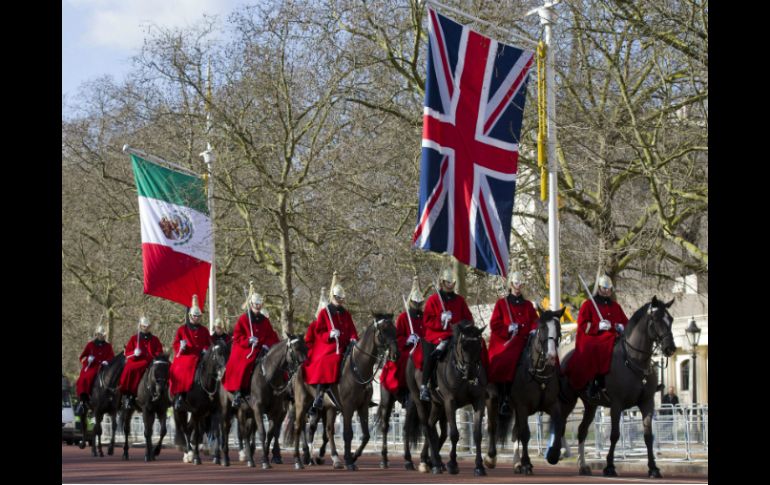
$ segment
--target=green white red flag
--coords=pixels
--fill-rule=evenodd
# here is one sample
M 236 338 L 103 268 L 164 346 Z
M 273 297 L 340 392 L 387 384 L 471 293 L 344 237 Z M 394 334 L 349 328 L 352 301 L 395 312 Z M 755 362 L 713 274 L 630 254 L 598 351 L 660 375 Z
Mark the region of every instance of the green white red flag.
M 144 275 L 144 293 L 170 300 L 189 307 L 192 301 L 192 295 L 197 294 L 201 303 L 205 302 L 213 253 L 213 236 L 206 196 L 204 181 L 199 177 L 172 170 L 131 154 L 132 164 L 138 193 L 141 227 Z

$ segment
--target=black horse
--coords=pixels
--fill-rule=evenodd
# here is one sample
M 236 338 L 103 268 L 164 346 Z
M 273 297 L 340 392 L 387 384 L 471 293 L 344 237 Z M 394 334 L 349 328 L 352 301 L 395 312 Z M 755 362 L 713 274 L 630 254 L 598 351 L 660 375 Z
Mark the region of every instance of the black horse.
M 226 345 L 217 344 L 210 348 L 208 352 L 204 352 L 198 361 L 192 386 L 183 401 L 181 410 L 174 409 L 175 435 L 175 444 L 183 447 L 184 454 L 183 461 L 201 465 L 199 446 L 205 433 L 206 418 L 209 414 L 218 412 L 219 406 L 218 391 L 220 382 L 223 376 L 228 355 Z M 188 411 L 191 413 L 188 421 Z
M 91 391 L 88 407 L 92 410 L 95 419 L 94 438 L 91 442 L 92 454 L 95 458 L 98 449 L 98 456 L 103 457 L 101 438 L 102 432 L 101 422 L 105 413 L 111 416 L 111 440 L 108 449 L 108 455 L 114 455 L 115 433 L 117 426 L 116 416 L 120 405 L 121 398 L 118 385 L 125 362 L 125 355 L 121 352 L 110 361 L 108 365 L 102 366 L 99 370 Z M 86 435 L 86 411 L 85 406 L 80 416 L 80 420 L 84 438 Z M 84 448 L 84 443 L 81 443 L 81 448 Z
M 530 475 L 533 467 L 528 454 L 528 443 L 530 436 L 528 417 L 538 411 L 547 412 L 551 419 L 551 437 L 546 454 L 547 462 L 554 465 L 559 461 L 562 428 L 561 404 L 559 396 L 560 386 L 558 360 L 558 348 L 561 332 L 560 322 L 564 309 L 555 312 L 538 307 L 539 317 L 538 326 L 534 336 L 530 337 L 518 363 L 509 398 L 513 407 L 514 415 L 503 416 L 499 412 L 496 400 L 488 397 L 487 404 L 489 413 L 488 420 L 489 450 L 484 462 L 492 469 L 496 464 L 496 436 L 499 443 L 504 443 L 512 420 L 515 415 L 515 424 L 512 438 L 520 440 L 523 447 L 521 462 L 517 463 L 518 452 L 514 458 L 514 472 Z
M 456 409 L 471 404 L 474 410 L 473 436 L 476 448 L 474 475 L 479 476 L 486 475 L 481 453 L 482 422 L 484 413 L 487 382 L 486 372 L 481 364 L 482 336 L 483 328 L 475 327 L 472 321 L 463 320 L 452 327 L 453 334 L 447 348 L 448 354 L 440 359 L 436 367 L 436 376 L 437 388 L 431 388 L 431 404 L 419 400 L 419 383 L 422 379 L 422 373 L 416 369 L 411 361 L 407 364 L 407 382 L 411 397 L 415 402 L 425 438 L 428 444 L 421 457 L 421 470 L 428 466 L 428 451 L 430 455 L 430 468 L 433 474 L 441 473 L 443 466 L 439 452 L 444 441 L 436 434 L 435 424 L 443 415 L 447 420 L 451 442 L 450 459 L 446 467 L 450 474 L 458 474 L 459 470 L 456 458 L 456 446 L 459 436 L 456 421 Z
M 273 458 L 276 463 L 281 463 L 279 440 L 280 426 L 286 414 L 287 409 L 285 395 L 289 387 L 290 380 L 307 356 L 307 347 L 304 340 L 304 335 L 296 335 L 289 334 L 287 338 L 272 346 L 268 352 L 256 362 L 256 366 L 251 376 L 249 398 L 236 410 L 239 426 L 239 436 L 246 441 L 248 466 L 255 467 L 253 459 L 254 449 L 252 438 L 255 424 L 259 434 L 259 441 L 263 447 L 262 469 L 271 468 L 268 449 L 271 439 L 275 439 L 275 447 L 273 451 Z M 229 436 L 231 418 L 236 411 L 232 406 L 232 395 L 223 388 L 220 391 L 220 411 L 223 417 L 221 435 Z M 224 466 L 229 466 L 229 442 L 225 439 L 223 443 Z M 266 432 L 262 416 L 267 415 L 270 427 Z
M 596 407 L 600 405 L 611 408 L 611 443 L 607 456 L 607 464 L 603 471 L 604 476 L 617 476 L 614 465 L 614 449 L 620 434 L 620 417 L 623 410 L 638 406 L 643 417 L 644 438 L 648 455 L 648 474 L 650 478 L 661 478 L 660 470 L 656 467 L 653 449 L 652 420 L 654 408 L 654 397 L 658 384 L 657 374 L 651 364 L 655 347 L 659 346 L 666 357 L 672 356 L 676 349 L 671 330 L 672 318 L 667 309 L 673 304 L 674 300 L 664 303 L 653 296 L 651 302 L 644 305 L 634 313 L 626 326 L 623 336 L 616 339 L 612 354 L 610 371 L 606 377 L 606 384 L 609 400 L 603 397 L 597 400 L 590 399 L 586 391 L 575 392 L 564 379 L 562 383 L 564 402 L 563 415 L 565 419 L 574 408 L 579 397 L 583 403 L 585 410 L 578 431 L 578 465 L 580 475 L 591 475 L 591 471 L 585 461 L 584 447 L 588 429 L 594 418 Z M 567 354 L 562 362 L 562 369 L 566 369 L 574 351 Z M 566 419 L 562 426 L 562 436 L 566 425 Z
M 372 393 L 371 383 L 378 369 L 374 369 L 376 364 L 383 364 L 386 354 L 392 362 L 398 359 L 398 349 L 393 314 L 374 313 L 374 324 L 367 327 L 359 341 L 350 345 L 343 360 L 338 383 L 331 386 L 331 391 L 339 399 L 342 409 L 338 410 L 326 395 L 322 409 L 310 424 L 309 440 L 313 440 L 313 434 L 319 418 L 323 415 L 326 432 L 326 438 L 330 439 L 332 460 L 335 468 L 343 467 L 338 457 L 334 440 L 334 423 L 337 412 L 341 412 L 343 419 L 344 458 L 345 462 L 344 467 L 350 470 L 357 470 L 355 462 L 362 452 L 369 439 L 368 414 Z M 294 386 L 295 404 L 295 420 L 293 433 L 295 444 L 295 468 L 300 469 L 304 467 L 299 455 L 299 439 L 304 427 L 305 415 L 309 409 L 314 397 L 313 389 L 305 383 L 301 373 L 296 373 Z M 351 444 L 353 436 L 352 419 L 354 411 L 358 414 L 363 434 L 361 443 L 354 455 L 351 451 Z M 307 451 L 307 439 L 303 447 Z M 318 460 L 322 460 L 323 456 L 319 455 Z
M 168 354 L 157 355 L 144 372 L 138 386 L 137 397 L 132 408 L 127 410 L 121 406 L 121 417 L 125 437 L 123 459 L 128 460 L 130 428 L 131 418 L 135 410 L 142 412 L 146 447 L 145 454 L 145 462 L 152 461 L 160 454 L 163 440 L 166 434 L 167 409 L 170 405 L 168 390 L 169 362 Z M 158 443 L 153 450 L 152 443 L 152 435 L 153 427 L 156 417 L 160 423 L 160 435 Z

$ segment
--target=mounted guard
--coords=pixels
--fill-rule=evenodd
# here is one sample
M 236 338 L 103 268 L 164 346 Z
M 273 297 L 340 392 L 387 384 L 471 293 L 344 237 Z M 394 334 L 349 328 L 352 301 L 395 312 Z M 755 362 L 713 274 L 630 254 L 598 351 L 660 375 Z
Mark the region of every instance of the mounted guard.
M 95 379 L 100 368 L 107 365 L 114 356 L 113 346 L 105 340 L 105 331 L 104 326 L 100 325 L 96 328 L 93 340 L 89 341 L 78 359 L 81 361 L 81 370 L 76 385 L 76 392 L 80 400 L 77 405 L 75 410 L 75 414 L 80 415 L 84 413 L 86 404 L 90 399 L 91 390 Z
M 191 307 L 186 317 L 186 322 L 177 329 L 173 343 L 175 357 L 170 367 L 169 382 L 170 386 L 169 391 L 171 395 L 175 396 L 174 409 L 181 410 L 186 393 L 192 387 L 196 367 L 202 353 L 208 350 L 211 345 L 211 334 L 202 324 L 202 312 L 198 305 L 198 296 L 193 294 Z
M 125 348 L 126 363 L 121 374 L 119 388 L 123 401 L 123 408 L 128 411 L 133 409 L 139 383 L 152 360 L 163 353 L 163 346 L 159 339 L 150 332 L 151 321 L 143 316 L 138 323 L 138 333 L 131 336 Z

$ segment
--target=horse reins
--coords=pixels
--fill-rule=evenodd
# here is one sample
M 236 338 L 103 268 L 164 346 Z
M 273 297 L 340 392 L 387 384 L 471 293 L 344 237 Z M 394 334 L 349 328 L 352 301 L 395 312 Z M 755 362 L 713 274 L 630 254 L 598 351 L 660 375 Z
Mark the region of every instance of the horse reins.
M 382 367 L 384 364 L 384 356 L 386 355 L 386 351 L 382 351 L 381 349 L 385 349 L 387 342 L 380 342 L 380 334 L 377 329 L 375 329 L 377 342 L 375 344 L 376 348 L 379 349 L 377 355 L 369 353 L 358 346 L 358 341 L 354 342 L 353 347 L 350 352 L 350 361 L 355 380 L 358 384 L 367 385 L 373 381 L 377 373 Z M 371 378 L 367 380 L 363 379 L 354 358 L 353 350 L 357 350 L 368 356 L 375 358 L 377 363 L 376 365 L 376 369 L 373 370 Z M 373 327 L 371 326 L 366 331 Z
M 296 357 L 291 341 L 287 341 L 287 347 L 286 358 L 284 364 L 276 369 L 276 373 L 281 370 L 289 372 L 289 377 L 286 381 L 286 384 L 282 387 L 277 387 L 273 385 L 272 381 L 275 376 L 275 373 L 268 378 L 265 368 L 263 359 L 260 365 L 262 373 L 268 383 L 275 394 L 279 395 L 286 391 L 290 384 L 293 376 L 299 368 L 300 364 L 297 362 L 295 366 L 290 366 L 290 363 L 294 363 L 295 359 L 294 358 L 290 359 L 290 356 Z
M 644 384 L 646 384 L 646 377 L 651 374 L 649 365 L 645 368 L 635 362 L 628 352 L 627 347 L 629 347 L 634 351 L 650 357 L 655 353 L 660 346 L 662 339 L 666 336 L 662 336 L 654 331 L 654 337 L 650 337 L 653 341 L 653 347 L 651 351 L 646 351 L 635 347 L 627 341 L 628 337 L 624 334 L 621 344 L 624 360 L 624 365 L 636 373 L 640 373 Z M 650 329 L 653 323 L 652 316 L 654 314 L 652 305 L 651 303 L 647 313 L 648 317 L 647 327 L 648 335 L 650 334 Z M 653 366 L 667 368 L 667 363 L 665 366 L 654 362 Z

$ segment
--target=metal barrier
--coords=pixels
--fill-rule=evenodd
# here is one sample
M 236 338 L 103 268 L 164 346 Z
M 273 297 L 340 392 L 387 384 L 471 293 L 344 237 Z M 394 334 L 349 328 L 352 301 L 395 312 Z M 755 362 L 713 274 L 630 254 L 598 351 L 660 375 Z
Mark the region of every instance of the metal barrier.
M 708 405 L 688 405 L 678 406 L 664 405 L 654 413 L 653 421 L 654 449 L 657 459 L 699 460 L 708 458 Z M 646 458 L 646 446 L 644 442 L 642 417 L 637 407 L 622 412 L 620 423 L 621 432 L 615 451 L 615 459 L 619 461 L 630 459 Z M 607 409 L 598 407 L 586 440 L 585 449 L 587 457 L 604 458 L 610 444 L 611 418 Z M 543 456 L 548 443 L 550 418 L 547 414 L 537 413 L 528 418 L 531 434 L 529 445 L 530 454 Z M 458 455 L 469 456 L 475 454 L 472 435 L 473 411 L 464 408 L 458 410 L 456 420 L 460 436 L 457 447 Z M 388 453 L 395 456 L 403 453 L 403 423 L 405 416 L 404 410 L 397 404 L 391 416 L 388 437 Z M 582 408 L 577 408 L 567 419 L 565 434 L 571 454 L 577 453 L 577 430 L 582 417 Z M 382 437 L 376 416 L 373 411 L 369 417 L 370 438 L 366 452 L 379 453 L 382 445 Z M 144 428 L 141 415 L 133 415 L 131 423 L 130 444 L 144 444 Z M 354 415 L 353 422 L 353 448 L 361 443 L 362 433 L 360 420 Z M 342 453 L 342 419 L 336 419 L 334 433 L 339 453 Z M 498 456 L 509 457 L 513 455 L 515 443 L 509 441 L 503 446 L 498 445 Z M 173 420 L 170 416 L 167 422 L 167 435 L 163 442 L 170 446 L 173 442 L 175 429 Z M 102 423 L 103 430 L 102 443 L 109 442 L 110 416 L 105 416 Z M 488 441 L 486 415 L 482 424 L 482 452 L 486 453 Z M 237 427 L 234 421 L 229 438 L 231 450 L 237 450 Z M 322 442 L 320 424 L 310 449 L 318 450 Z M 153 441 L 159 439 L 160 425 L 156 419 L 153 428 Z M 116 443 L 123 444 L 123 433 L 120 427 L 116 430 Z M 422 446 L 422 438 L 412 453 L 417 458 Z M 447 454 L 451 445 L 448 438 L 441 452 Z

